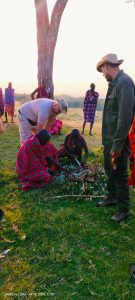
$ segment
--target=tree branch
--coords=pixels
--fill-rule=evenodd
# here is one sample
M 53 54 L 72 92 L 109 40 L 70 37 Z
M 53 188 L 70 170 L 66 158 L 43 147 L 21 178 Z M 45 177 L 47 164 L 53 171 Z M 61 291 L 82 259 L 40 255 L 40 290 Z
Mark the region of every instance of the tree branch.
M 135 0 L 127 0 L 126 3 L 134 3 L 135 5 Z
M 56 42 L 57 40 L 58 32 L 59 28 L 62 15 L 68 1 L 69 0 L 57 0 L 53 10 L 52 13 L 51 19 L 50 26 L 48 34 L 48 39 L 51 41 L 53 50 L 55 49 Z
M 41 29 L 37 31 L 37 37 L 39 42 L 40 42 L 42 38 L 43 40 L 43 35 L 45 40 L 49 27 L 49 17 L 48 12 L 47 1 L 45 0 L 34 0 L 35 2 L 36 14 L 37 28 L 39 28 Z
M 37 31 L 37 37 L 38 55 L 38 82 L 40 83 L 44 76 L 44 56 L 46 48 L 46 43 L 49 27 L 49 17 L 48 12 L 47 1 L 45 0 L 34 0 L 35 2 L 36 13 Z

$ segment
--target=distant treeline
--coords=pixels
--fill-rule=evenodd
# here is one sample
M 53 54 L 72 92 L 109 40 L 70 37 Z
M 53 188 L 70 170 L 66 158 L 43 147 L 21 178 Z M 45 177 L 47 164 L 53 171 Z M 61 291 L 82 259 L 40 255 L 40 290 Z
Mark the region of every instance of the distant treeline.
M 68 104 L 70 108 L 79 108 L 83 107 L 83 103 L 84 99 L 83 97 L 79 97 L 77 98 L 66 95 L 59 95 L 55 97 L 55 99 L 59 99 L 63 98 Z M 30 101 L 31 98 L 30 95 L 26 94 L 16 94 L 15 97 L 16 101 L 20 101 L 20 102 L 24 103 L 28 101 Z M 99 98 L 97 108 L 98 111 L 102 111 L 104 106 L 104 100 L 103 98 Z

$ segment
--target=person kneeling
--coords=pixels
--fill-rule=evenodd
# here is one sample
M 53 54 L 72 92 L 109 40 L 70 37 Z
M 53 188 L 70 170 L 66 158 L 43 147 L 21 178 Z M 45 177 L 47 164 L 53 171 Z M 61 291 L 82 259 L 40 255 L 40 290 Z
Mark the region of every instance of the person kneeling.
M 43 129 L 40 132 L 35 135 L 31 137 L 25 142 L 23 144 L 19 150 L 18 154 L 17 155 L 16 168 L 16 172 L 19 178 L 19 180 L 22 186 L 23 191 L 32 189 L 37 188 L 43 188 L 47 183 L 51 182 L 53 173 L 54 173 L 54 170 L 59 169 L 63 171 L 65 171 L 63 167 L 59 164 L 58 157 L 58 152 L 54 145 L 53 144 L 49 142 L 51 136 L 49 132 L 47 130 Z
M 65 139 L 63 147 L 59 152 L 59 157 L 66 156 L 74 160 L 76 158 L 81 162 L 86 162 L 88 158 L 88 148 L 85 140 L 80 133 L 78 129 L 73 129 L 70 134 L 67 135 Z M 82 160 L 82 153 L 84 149 L 85 155 Z

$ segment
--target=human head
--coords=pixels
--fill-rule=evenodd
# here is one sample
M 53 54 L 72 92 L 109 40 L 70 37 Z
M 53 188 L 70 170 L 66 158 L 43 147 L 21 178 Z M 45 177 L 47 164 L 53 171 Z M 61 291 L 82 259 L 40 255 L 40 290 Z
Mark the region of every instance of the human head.
M 64 101 L 66 100 L 61 99 L 57 99 L 57 101 L 53 103 L 53 112 L 54 110 L 55 114 L 66 113 L 68 108 L 68 106 L 66 102 Z
M 79 138 L 80 134 L 79 130 L 77 129 L 73 129 L 71 132 L 72 138 L 75 140 Z
M 41 87 L 45 87 L 46 89 L 46 81 L 47 80 L 43 79 L 41 81 Z
M 93 91 L 95 90 L 95 84 L 93 83 L 91 83 L 90 87 L 92 92 Z
M 120 70 L 118 65 L 109 64 L 108 62 L 108 64 L 104 64 L 101 68 L 103 75 L 109 83 L 110 82 L 111 82 L 115 77 L 119 71 Z
M 116 54 L 108 54 L 102 58 L 101 61 L 98 62 L 97 67 L 97 71 L 102 72 L 107 81 L 109 82 L 113 80 L 119 71 L 119 65 L 122 64 L 123 60 L 118 60 L 118 58 Z
M 9 81 L 8 88 L 12 88 L 12 83 L 10 82 Z
M 38 139 L 41 146 L 43 146 L 48 142 L 49 142 L 51 136 L 49 132 L 45 129 L 42 129 L 42 130 L 38 132 L 36 136 L 37 136 Z

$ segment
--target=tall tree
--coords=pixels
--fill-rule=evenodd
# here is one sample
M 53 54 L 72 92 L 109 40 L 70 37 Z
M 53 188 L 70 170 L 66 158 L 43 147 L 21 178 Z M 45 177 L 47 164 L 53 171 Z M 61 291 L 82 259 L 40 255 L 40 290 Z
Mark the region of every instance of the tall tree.
M 37 35 L 38 57 L 38 82 L 40 83 L 41 80 L 44 79 L 46 80 L 47 88 L 50 88 L 53 99 L 54 88 L 53 81 L 53 68 L 54 54 L 60 23 L 63 12 L 68 1 L 69 0 L 57 0 L 52 12 L 50 23 L 49 20 L 48 9 L 46 0 L 34 0 L 35 2 L 36 13 L 37 29 Z

